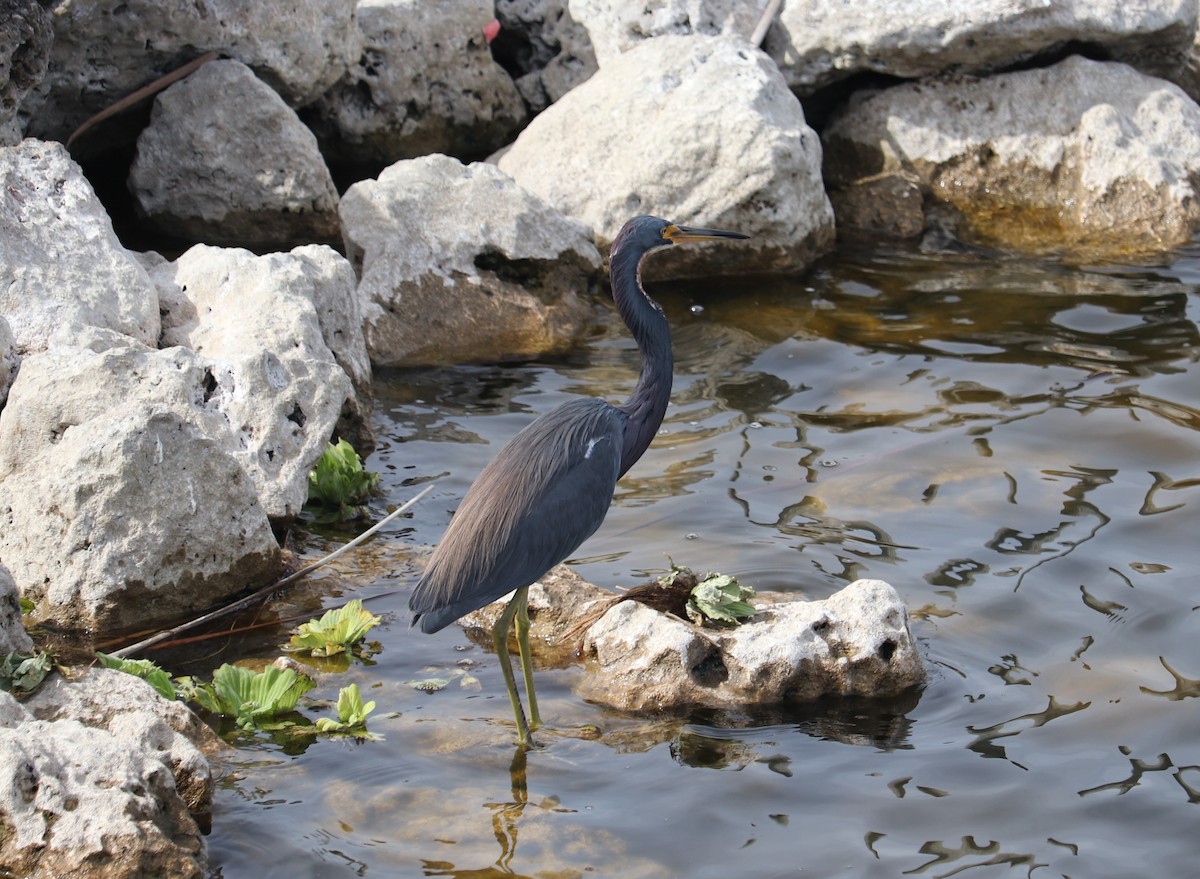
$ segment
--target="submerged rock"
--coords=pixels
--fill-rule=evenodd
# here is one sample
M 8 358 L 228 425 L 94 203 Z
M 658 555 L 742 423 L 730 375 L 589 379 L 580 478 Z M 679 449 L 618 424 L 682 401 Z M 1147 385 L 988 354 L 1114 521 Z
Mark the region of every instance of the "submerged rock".
M 333 243 L 338 240 L 337 193 L 314 136 L 276 93 L 238 61 L 220 60 L 207 63 L 157 96 L 150 124 L 140 135 L 128 183 L 140 213 L 163 233 L 189 241 L 278 249 L 311 242 Z
M 769 58 L 736 38 L 658 37 L 627 51 L 536 117 L 498 162 L 500 169 L 549 203 L 594 227 L 598 244 L 605 249 L 629 216 L 649 213 L 674 222 L 731 229 L 751 234 L 751 241 L 674 250 L 657 256 L 649 268 L 656 278 L 800 269 L 833 245 L 833 215 L 821 181 L 821 142 L 805 123 L 803 110 Z
M 825 170 L 840 227 L 909 237 L 932 225 L 948 225 L 954 234 L 969 242 L 1035 253 L 1057 252 L 1101 259 L 1158 251 L 1187 242 L 1200 226 L 1200 109 L 1178 86 L 1141 74 L 1126 65 L 1072 57 L 1050 68 L 979 78 L 939 79 L 855 96 L 825 131 Z
M 360 275 L 359 293 L 366 340 L 372 362 L 379 366 L 522 360 L 567 349 L 590 323 L 590 292 L 599 284 L 601 261 L 588 229 L 521 188 L 494 166 L 478 163 L 464 166 L 452 157 L 434 155 L 396 163 L 374 180 L 360 182 L 347 191 L 340 204 L 346 253 Z
M 922 684 L 926 676 L 908 625 L 907 608 L 891 585 L 879 580 L 858 580 L 824 600 L 806 601 L 779 594 L 755 601 L 756 615 L 734 628 L 705 628 L 632 599 L 621 600 L 560 566 L 529 588 L 530 640 L 541 664 L 562 665 L 582 656 L 585 665 L 576 690 L 584 698 L 625 712 L 684 711 L 696 708 L 739 710 L 815 700 L 825 696 L 894 698 Z M 491 630 L 508 597 L 464 617 L 459 623 L 469 630 Z

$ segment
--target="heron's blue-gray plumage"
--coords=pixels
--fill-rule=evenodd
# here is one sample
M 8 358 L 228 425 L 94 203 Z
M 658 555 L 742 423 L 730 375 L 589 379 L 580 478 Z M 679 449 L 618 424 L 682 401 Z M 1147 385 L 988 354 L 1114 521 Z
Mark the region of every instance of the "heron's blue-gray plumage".
M 484 469 L 465 496 L 409 602 L 415 620 L 425 632 L 435 632 L 456 619 L 520 587 L 529 585 L 565 558 L 598 529 L 607 512 L 620 470 L 620 442 L 628 418 L 617 408 L 599 399 L 581 398 L 561 405 L 521 430 Z

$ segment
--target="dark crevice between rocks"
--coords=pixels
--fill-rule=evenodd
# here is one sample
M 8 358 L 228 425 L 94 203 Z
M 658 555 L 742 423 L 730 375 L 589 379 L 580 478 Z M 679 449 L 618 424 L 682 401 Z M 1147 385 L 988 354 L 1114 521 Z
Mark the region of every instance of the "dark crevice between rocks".
M 729 679 L 729 671 L 723 660 L 719 649 L 715 644 L 711 647 L 699 661 L 692 664 L 688 671 L 690 676 L 698 685 L 706 687 L 716 687 Z
M 503 283 L 526 288 L 538 289 L 543 287 L 547 274 L 553 268 L 546 260 L 526 259 L 511 259 L 495 249 L 488 248 L 474 257 L 474 265 L 478 270 L 492 273 Z

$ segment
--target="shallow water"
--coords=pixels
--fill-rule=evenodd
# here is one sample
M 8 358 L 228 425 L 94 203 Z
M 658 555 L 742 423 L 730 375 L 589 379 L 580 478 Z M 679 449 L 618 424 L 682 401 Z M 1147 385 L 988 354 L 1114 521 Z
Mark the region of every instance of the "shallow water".
M 244 741 L 225 767 L 208 844 L 215 878 L 322 876 L 585 877 L 993 876 L 1108 877 L 1194 875 L 1200 847 L 1200 594 L 1194 573 L 1200 488 L 1199 296 L 1200 246 L 1152 266 L 1070 268 L 1015 260 L 891 253 L 841 254 L 799 280 L 728 279 L 706 290 L 658 289 L 675 333 L 677 383 L 661 436 L 620 486 L 605 527 L 578 551 L 576 570 L 601 586 L 631 585 L 675 562 L 735 574 L 753 586 L 825 597 L 859 576 L 886 579 L 905 597 L 930 677 L 926 688 L 903 700 L 794 706 L 752 716 L 622 717 L 573 696 L 574 669 L 539 671 L 545 747 L 521 759 L 495 658 L 454 627 L 430 637 L 409 630 L 405 606 L 421 545 L 435 544 L 470 480 L 499 446 L 536 415 L 579 393 L 622 399 L 636 377 L 637 352 L 614 317 L 565 362 L 388 373 L 377 379 L 380 449 L 371 459 L 394 506 L 431 481 L 435 490 L 389 533 L 293 594 L 277 612 L 337 605 L 357 595 L 385 617 L 374 662 L 322 680 L 317 697 L 355 680 L 379 706 L 369 725 L 381 743 Z M 235 648 L 267 655 L 285 634 L 272 630 Z M 437 693 L 418 692 L 406 682 L 442 675 L 453 680 Z M 305 550 L 315 556 L 344 537 L 311 537 Z

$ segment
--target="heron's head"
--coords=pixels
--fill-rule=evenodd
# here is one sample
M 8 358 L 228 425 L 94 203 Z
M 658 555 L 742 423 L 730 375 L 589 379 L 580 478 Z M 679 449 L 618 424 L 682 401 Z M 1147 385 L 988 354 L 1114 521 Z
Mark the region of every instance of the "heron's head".
M 634 253 L 643 254 L 657 248 L 684 242 L 726 239 L 747 239 L 748 235 L 736 232 L 678 225 L 658 217 L 650 216 L 638 216 L 626 222 L 613 241 L 612 249 L 614 253 L 627 249 Z

